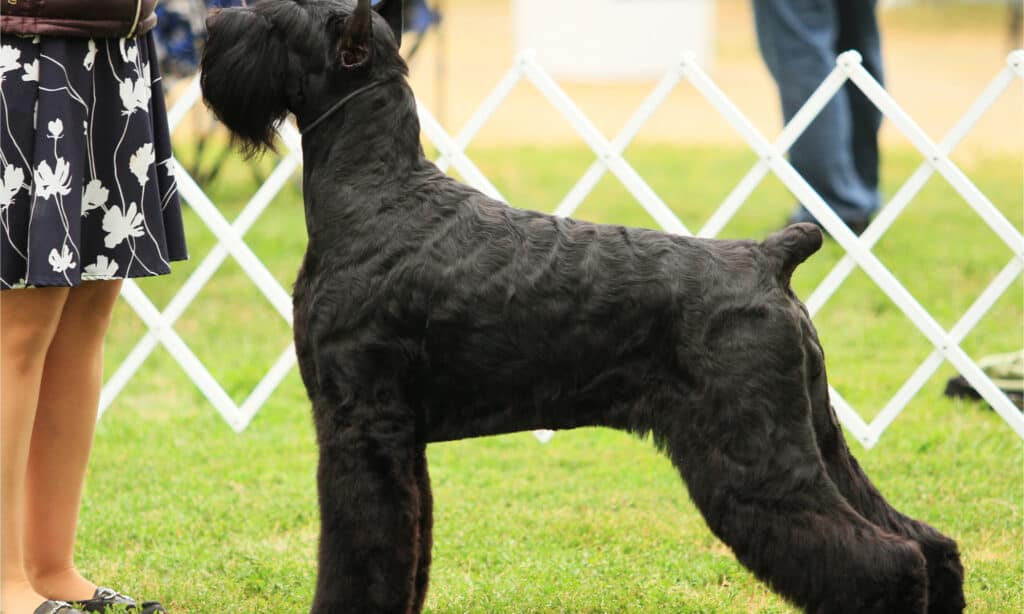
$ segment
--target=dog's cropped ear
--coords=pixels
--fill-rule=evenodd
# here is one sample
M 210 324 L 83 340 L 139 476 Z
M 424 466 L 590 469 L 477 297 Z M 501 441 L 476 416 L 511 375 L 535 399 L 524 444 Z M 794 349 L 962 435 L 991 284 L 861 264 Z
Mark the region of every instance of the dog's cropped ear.
M 207 20 L 208 35 L 201 64 L 201 88 L 209 107 L 240 141 L 244 152 L 250 156 L 265 148 L 272 148 L 276 123 L 288 113 L 286 88 L 289 70 L 289 55 L 286 43 L 265 17 L 249 9 L 231 8 L 212 13 Z
M 372 15 L 370 0 L 358 0 L 356 8 L 353 13 L 343 20 L 339 25 L 331 24 L 332 29 L 340 27 L 340 31 L 335 50 L 338 61 L 344 69 L 356 69 L 365 66 L 371 58 L 373 44 Z
M 374 7 L 377 12 L 385 19 L 390 26 L 396 42 L 396 46 L 400 47 L 404 24 L 403 19 L 403 10 L 404 0 L 381 0 Z

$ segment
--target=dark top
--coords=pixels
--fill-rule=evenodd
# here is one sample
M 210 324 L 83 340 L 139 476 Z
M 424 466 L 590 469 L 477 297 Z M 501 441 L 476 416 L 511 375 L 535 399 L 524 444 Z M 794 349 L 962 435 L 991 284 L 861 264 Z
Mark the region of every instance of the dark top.
M 37 34 L 53 36 L 90 37 L 110 38 L 138 36 L 151 30 L 156 23 L 155 6 L 157 0 L 1 0 L 0 5 L 0 31 L 4 34 Z

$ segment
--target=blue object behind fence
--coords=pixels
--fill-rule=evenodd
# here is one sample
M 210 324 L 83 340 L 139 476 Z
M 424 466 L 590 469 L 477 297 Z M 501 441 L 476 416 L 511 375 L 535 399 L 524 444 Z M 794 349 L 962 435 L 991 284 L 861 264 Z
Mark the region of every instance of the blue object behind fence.
M 157 5 L 156 12 L 158 19 L 154 32 L 162 75 L 180 78 L 194 74 L 198 69 L 202 47 L 206 37 L 205 19 L 210 9 L 246 6 L 246 0 L 165 0 Z M 431 28 L 439 24 L 441 17 L 439 12 L 429 6 L 425 0 L 405 0 L 404 13 L 405 19 L 404 30 L 421 36 Z M 413 53 L 418 45 L 411 47 Z

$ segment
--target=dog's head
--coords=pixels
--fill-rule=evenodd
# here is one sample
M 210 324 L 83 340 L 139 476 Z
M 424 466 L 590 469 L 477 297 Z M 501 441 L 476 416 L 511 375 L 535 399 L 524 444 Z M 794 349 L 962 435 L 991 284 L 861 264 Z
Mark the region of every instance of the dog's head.
M 241 142 L 243 148 L 249 155 L 272 145 L 275 125 L 289 112 L 296 114 L 300 127 L 312 121 L 346 95 L 369 83 L 407 74 L 407 68 L 398 51 L 402 29 L 402 0 L 381 0 L 373 10 L 368 0 L 262 0 L 249 7 L 225 9 L 211 14 L 207 21 L 208 35 L 202 61 L 201 87 L 208 105 Z

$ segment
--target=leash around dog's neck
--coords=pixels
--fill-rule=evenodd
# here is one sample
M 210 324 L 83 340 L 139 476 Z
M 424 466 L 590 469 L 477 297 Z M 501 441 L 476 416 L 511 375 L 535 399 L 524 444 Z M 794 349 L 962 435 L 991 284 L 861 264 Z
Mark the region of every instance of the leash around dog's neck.
M 304 135 L 342 108 L 348 102 L 353 98 L 362 93 L 385 83 L 390 79 L 380 79 L 369 83 L 353 91 L 341 99 L 329 108 L 310 124 L 305 127 L 300 129 L 300 135 Z

